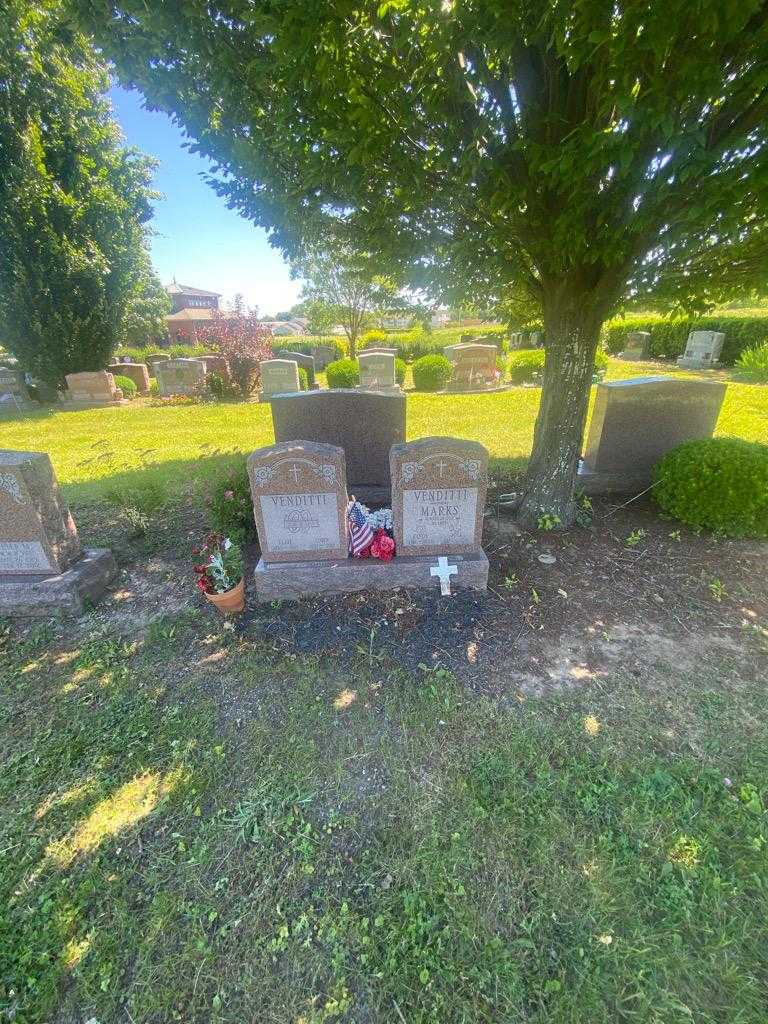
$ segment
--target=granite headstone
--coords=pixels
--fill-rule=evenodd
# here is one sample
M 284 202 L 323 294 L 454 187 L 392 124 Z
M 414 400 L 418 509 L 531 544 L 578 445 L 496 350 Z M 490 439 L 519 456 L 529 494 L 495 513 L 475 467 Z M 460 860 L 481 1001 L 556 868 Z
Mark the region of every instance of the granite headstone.
M 444 350 L 446 356 L 453 365 L 453 373 L 448 386 L 449 391 L 468 391 L 489 390 L 497 387 L 499 382 L 496 373 L 496 362 L 498 351 L 495 345 L 487 345 L 472 342 L 446 346 Z
M 398 391 L 395 374 L 395 356 L 391 353 L 367 349 L 359 354 L 358 359 L 360 371 L 360 389 L 388 392 Z
M 300 391 L 300 385 L 297 361 L 288 359 L 271 359 L 260 362 L 261 380 L 261 396 L 263 401 L 270 401 L 273 395 L 295 393 Z
M 392 488 L 392 507 L 396 549 L 399 555 L 433 555 L 480 552 L 487 485 L 488 451 L 477 442 L 448 437 L 430 437 L 392 446 L 390 457 Z
M 144 363 L 122 362 L 121 363 L 113 364 L 108 367 L 108 371 L 114 375 L 122 375 L 133 381 L 136 385 L 138 393 L 144 395 L 149 393 L 150 387 L 150 381 L 148 365 Z
M 683 368 L 692 369 L 710 369 L 719 366 L 719 360 L 725 338 L 725 333 L 713 331 L 694 331 L 689 333 L 684 355 L 677 358 L 677 365 Z
M 272 401 L 272 417 L 276 442 L 285 442 L 305 439 L 338 446 L 345 452 L 348 486 L 358 499 L 369 503 L 388 503 L 390 498 L 389 454 L 391 446 L 405 440 L 406 418 L 406 397 L 402 394 L 384 394 L 353 389 L 330 389 L 277 396 Z
M 305 441 L 276 444 L 253 452 L 248 459 L 248 471 L 257 529 L 264 563 L 330 560 L 347 557 L 346 522 L 347 497 L 344 452 L 339 447 Z
M 306 371 L 308 380 L 309 387 L 315 387 L 315 361 L 313 356 L 306 353 L 296 352 L 285 350 L 280 350 L 277 354 L 278 358 L 283 359 L 292 360 L 296 362 L 298 366 Z
M 194 358 L 177 358 L 155 363 L 155 371 L 158 383 L 158 393 L 164 397 L 179 395 L 193 396 L 199 394 L 205 386 L 206 367 L 204 361 Z
M 62 403 L 70 409 L 81 409 L 122 406 L 127 404 L 122 392 L 115 384 L 113 374 L 105 370 L 75 373 L 65 375 L 67 389 L 61 397 Z
M 726 389 L 723 382 L 684 379 L 677 377 L 652 376 L 602 383 L 597 386 L 594 409 L 589 429 L 583 461 L 579 471 L 579 484 L 590 493 L 639 490 L 650 485 L 654 466 L 665 453 L 686 440 L 710 437 L 714 431 Z
M 650 332 L 634 331 L 626 334 L 624 349 L 619 353 L 618 358 L 626 361 L 647 360 L 650 356 L 650 348 L 651 336 Z
M 315 362 L 315 367 L 318 372 L 323 371 L 329 363 L 338 360 L 340 357 L 338 350 L 333 346 L 320 344 L 312 347 L 312 355 Z
M 21 370 L 0 366 L 0 411 L 7 410 L 18 412 L 29 411 L 36 407 L 30 397 L 26 387 L 24 374 Z
M 231 379 L 229 365 L 226 358 L 220 354 L 204 354 L 197 357 L 205 366 L 205 375 L 213 373 L 217 374 L 227 382 Z

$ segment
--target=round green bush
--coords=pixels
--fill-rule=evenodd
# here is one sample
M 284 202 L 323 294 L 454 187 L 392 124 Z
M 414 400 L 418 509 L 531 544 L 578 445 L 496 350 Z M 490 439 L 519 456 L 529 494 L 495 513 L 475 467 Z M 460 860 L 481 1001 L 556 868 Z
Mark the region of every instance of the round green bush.
M 358 347 L 362 349 L 373 346 L 381 346 L 386 345 L 388 339 L 387 334 L 384 330 L 374 329 L 366 332 L 361 335 L 359 340 Z
M 738 370 L 751 380 L 768 382 L 768 340 L 743 351 L 736 364 Z
M 118 374 L 114 378 L 116 387 L 120 388 L 123 393 L 124 398 L 128 400 L 133 400 L 137 394 L 137 386 L 133 380 L 123 375 Z
M 347 358 L 344 358 L 328 364 L 326 368 L 327 383 L 329 388 L 352 388 L 357 386 L 360 379 L 358 361 Z
M 514 384 L 532 383 L 539 382 L 543 374 L 545 354 L 543 349 L 533 349 L 514 352 L 511 356 L 509 361 L 510 379 Z
M 509 361 L 510 379 L 514 384 L 533 383 L 540 383 L 543 376 L 545 359 L 545 349 L 518 350 L 512 354 Z M 605 372 L 608 367 L 608 356 L 602 351 L 596 351 L 594 365 L 595 372 Z
M 407 365 L 404 359 L 396 357 L 395 360 L 395 373 L 396 383 L 401 386 L 404 384 L 407 370 Z
M 442 390 L 451 378 L 453 368 L 448 358 L 440 354 L 429 354 L 421 357 L 414 362 L 412 366 L 413 379 L 416 390 L 432 392 Z
M 653 492 L 657 502 L 663 511 L 691 526 L 702 527 L 730 536 L 768 537 L 768 445 L 732 438 L 715 438 L 685 442 L 666 454 L 655 467 Z

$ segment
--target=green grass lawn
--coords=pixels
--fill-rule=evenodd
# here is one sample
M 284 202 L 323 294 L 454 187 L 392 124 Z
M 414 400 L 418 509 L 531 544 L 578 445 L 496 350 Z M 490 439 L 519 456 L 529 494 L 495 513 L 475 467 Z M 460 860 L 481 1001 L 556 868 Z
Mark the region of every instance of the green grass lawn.
M 549 571 L 535 558 L 541 535 L 505 536 L 506 554 L 491 551 L 502 600 L 520 608 L 520 636 L 509 635 L 509 660 L 487 689 L 482 657 L 475 686 L 463 685 L 437 662 L 408 673 L 378 653 L 375 633 L 346 660 L 301 653 L 281 607 L 266 610 L 285 633 L 267 635 L 257 615 L 233 628 L 205 606 L 190 581 L 188 531 L 200 527 L 200 489 L 233 458 L 273 440 L 268 406 L 210 405 L 158 408 L 138 403 L 125 409 L 41 415 L 0 422 L 0 446 L 50 451 L 59 478 L 94 533 L 110 518 L 102 499 L 139 504 L 149 512 L 147 534 L 133 538 L 119 515 L 110 517 L 123 574 L 113 595 L 78 623 L 0 624 L 0 1019 L 1 1024 L 562 1024 L 764 1024 L 768 1017 L 768 789 L 768 718 L 765 713 L 766 606 L 756 554 L 745 544 L 691 539 L 666 525 L 635 550 L 609 517 L 563 539 L 557 559 L 564 586 L 531 577 Z M 490 396 L 408 396 L 408 435 L 451 434 L 483 441 L 500 467 L 520 465 L 529 451 L 539 392 L 517 389 Z M 730 382 L 717 433 L 768 441 L 768 388 Z M 567 688 L 550 682 L 522 693 L 513 672 L 543 637 L 572 668 Z M 720 561 L 695 582 L 696 602 L 679 600 L 681 573 L 701 573 L 700 546 Z M 665 559 L 646 608 L 643 596 L 651 542 Z M 584 605 L 588 628 L 575 649 L 569 620 Z M 621 635 L 646 639 L 645 658 L 622 653 Z M 612 362 L 612 378 L 659 369 Z M 190 488 L 192 502 L 159 507 Z M 495 630 L 491 613 L 469 629 Z M 665 620 L 679 632 L 661 637 Z
M 41 414 L 18 420 L 0 421 L 0 446 L 50 452 L 58 478 L 75 504 L 101 499 L 114 487 L 151 489 L 159 499 L 165 494 L 206 482 L 217 471 L 226 453 L 245 453 L 274 441 L 269 405 L 249 404 L 198 405 L 157 408 L 142 400 L 127 408 Z M 407 432 L 410 439 L 438 433 L 477 440 L 486 446 L 495 462 L 517 469 L 529 454 L 540 391 L 536 389 L 515 388 L 507 392 L 484 396 L 408 394 Z M 768 387 L 731 381 L 716 432 L 768 442 Z M 661 372 L 678 373 L 669 366 L 610 361 L 609 379 Z
M 618 670 L 576 692 L 504 705 L 477 697 L 440 670 L 408 676 L 363 657 L 343 672 L 330 662 L 277 652 L 253 637 L 235 636 L 200 611 L 157 618 L 146 631 L 93 626 L 74 639 L 40 627 L 22 641 L 5 634 L 0 675 L 0 1019 L 35 1024 L 97 1020 L 102 1024 L 181 1022 L 488 1024 L 592 1024 L 603 1021 L 649 1024 L 765 1024 L 768 968 L 768 830 L 763 802 L 768 771 L 768 726 L 763 685 L 739 676 L 739 658 L 711 658 L 695 675 L 661 661 L 638 676 Z

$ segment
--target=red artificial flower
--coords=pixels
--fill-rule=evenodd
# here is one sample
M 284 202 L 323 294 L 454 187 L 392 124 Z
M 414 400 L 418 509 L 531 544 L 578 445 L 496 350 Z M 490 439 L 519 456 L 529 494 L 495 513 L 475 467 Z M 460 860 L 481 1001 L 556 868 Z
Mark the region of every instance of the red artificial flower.
M 197 579 L 197 585 L 201 592 L 206 593 L 212 593 L 213 590 L 208 581 L 205 577 L 202 576 Z
M 370 549 L 370 553 L 373 557 L 381 560 L 387 562 L 391 561 L 394 556 L 395 550 L 395 543 L 386 533 L 384 529 L 380 528 L 376 533 Z

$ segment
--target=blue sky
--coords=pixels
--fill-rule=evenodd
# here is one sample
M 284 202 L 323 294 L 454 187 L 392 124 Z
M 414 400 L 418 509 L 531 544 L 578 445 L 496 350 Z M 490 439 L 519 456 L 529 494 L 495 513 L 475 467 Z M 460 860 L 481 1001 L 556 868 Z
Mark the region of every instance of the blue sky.
M 109 92 L 115 117 L 122 127 L 127 142 L 159 159 L 154 185 L 166 197 L 157 202 L 153 227 L 157 233 L 152 242 L 153 264 L 163 283 L 168 284 L 174 276 L 181 283 L 220 292 L 225 302 L 239 292 L 264 315 L 288 309 L 298 298 L 300 283 L 290 279 L 289 268 L 278 251 L 270 247 L 264 231 L 230 210 L 200 176 L 208 166 L 207 161 L 183 148 L 184 135 L 164 113 L 142 110 L 142 94 L 115 87 Z

